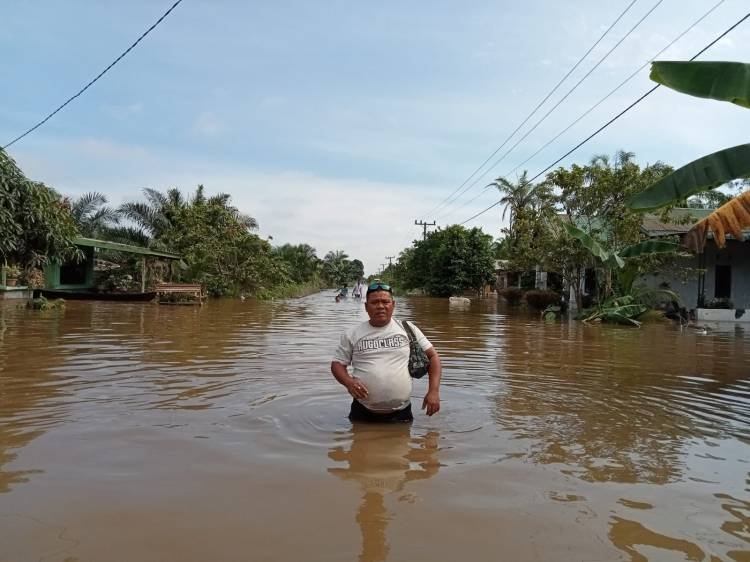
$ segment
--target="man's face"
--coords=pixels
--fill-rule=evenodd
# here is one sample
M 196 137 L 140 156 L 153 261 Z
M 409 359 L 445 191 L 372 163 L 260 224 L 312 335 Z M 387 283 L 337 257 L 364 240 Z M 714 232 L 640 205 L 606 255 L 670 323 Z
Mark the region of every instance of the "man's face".
M 395 303 L 390 292 L 384 290 L 372 292 L 368 295 L 365 304 L 365 309 L 369 316 L 371 325 L 381 327 L 387 325 L 390 321 L 395 307 Z

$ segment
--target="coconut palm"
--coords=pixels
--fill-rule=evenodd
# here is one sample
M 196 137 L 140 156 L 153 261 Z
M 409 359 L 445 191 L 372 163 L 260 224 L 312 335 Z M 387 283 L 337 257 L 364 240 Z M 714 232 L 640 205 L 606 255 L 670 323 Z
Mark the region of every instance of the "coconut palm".
M 538 186 L 530 182 L 527 178 L 527 171 L 524 171 L 515 184 L 500 176 L 487 186 L 495 186 L 502 195 L 500 201 L 503 208 L 501 219 L 504 220 L 508 212 L 510 213 L 509 218 L 509 228 L 511 229 L 516 218 L 523 209 L 535 206 L 538 201 Z

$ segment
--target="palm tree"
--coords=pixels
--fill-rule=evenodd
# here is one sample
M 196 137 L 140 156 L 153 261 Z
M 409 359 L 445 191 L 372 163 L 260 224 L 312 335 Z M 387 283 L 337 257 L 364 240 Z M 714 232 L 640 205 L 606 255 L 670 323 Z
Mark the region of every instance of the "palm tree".
M 509 229 L 512 229 L 515 219 L 522 210 L 537 203 L 538 195 L 538 186 L 530 182 L 527 178 L 527 171 L 524 171 L 514 184 L 503 177 L 499 177 L 487 186 L 495 186 L 502 195 L 500 202 L 503 206 L 503 211 L 500 219 L 505 220 L 506 213 L 510 212 L 509 221 Z
M 82 236 L 94 238 L 105 235 L 110 229 L 119 224 L 120 218 L 120 213 L 116 209 L 106 206 L 107 201 L 106 196 L 98 192 L 89 192 L 70 202 L 70 212 Z
M 323 270 L 329 281 L 338 287 L 342 286 L 349 280 L 351 272 L 350 265 L 347 254 L 340 250 L 335 251 L 329 251 L 326 255 L 323 261 Z
M 156 239 L 165 233 L 173 226 L 169 216 L 174 214 L 175 208 L 185 204 L 179 190 L 173 188 L 169 190 L 168 195 L 151 188 L 143 188 L 143 193 L 147 202 L 127 202 L 122 204 L 119 209 L 120 213 L 136 225 L 135 231 L 142 237 L 149 239 Z

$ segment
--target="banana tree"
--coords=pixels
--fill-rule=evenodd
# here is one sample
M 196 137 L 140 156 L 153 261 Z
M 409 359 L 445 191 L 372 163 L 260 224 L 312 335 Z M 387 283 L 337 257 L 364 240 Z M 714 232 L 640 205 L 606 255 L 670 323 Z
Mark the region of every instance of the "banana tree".
M 635 258 L 664 253 L 674 253 L 680 248 L 676 243 L 657 240 L 646 240 L 626 247 L 618 251 L 607 250 L 594 238 L 586 232 L 566 222 L 562 224 L 569 235 L 579 241 L 591 254 L 605 270 L 616 273 L 618 293 L 609 296 L 592 311 L 584 312 L 584 321 L 600 320 L 612 322 L 641 325 L 633 319 L 649 308 L 644 302 L 647 297 L 658 295 L 666 296 L 671 300 L 680 301 L 680 297 L 674 292 L 661 289 L 648 289 L 634 290 L 634 282 L 640 272 Z
M 656 209 L 684 199 L 691 195 L 716 188 L 733 180 L 750 176 L 750 144 L 742 144 L 700 158 L 678 169 L 630 199 L 628 205 L 631 209 L 644 211 Z M 731 62 L 662 61 L 652 63 L 650 79 L 667 87 L 689 95 L 733 103 L 744 108 L 750 108 L 750 64 Z

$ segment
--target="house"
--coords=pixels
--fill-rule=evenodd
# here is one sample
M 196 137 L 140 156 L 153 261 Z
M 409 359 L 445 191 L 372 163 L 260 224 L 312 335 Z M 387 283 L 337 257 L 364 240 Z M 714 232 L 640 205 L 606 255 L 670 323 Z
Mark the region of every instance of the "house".
M 746 316 L 743 311 L 750 308 L 750 231 L 745 231 L 745 240 L 737 240 L 728 235 L 726 247 L 718 249 L 710 231 L 703 253 L 693 254 L 686 250 L 668 270 L 659 271 L 642 277 L 641 281 L 648 287 L 669 289 L 680 296 L 684 307 L 690 310 L 696 310 L 698 320 L 715 320 L 750 321 L 750 311 Z M 664 222 L 657 215 L 645 214 L 641 225 L 642 231 L 648 238 L 675 237 L 682 239 L 695 223 L 709 215 L 714 209 L 677 208 L 671 211 L 672 222 Z M 519 273 L 510 271 L 506 262 L 497 261 L 497 287 L 522 286 Z M 593 270 L 587 270 L 581 281 L 584 295 L 595 293 L 596 277 Z M 537 268 L 536 275 L 531 272 L 534 288 L 546 288 L 552 273 L 545 274 Z M 575 308 L 575 297 L 571 293 L 569 300 L 571 308 Z M 567 215 L 560 215 L 562 220 L 567 220 Z
M 64 296 L 63 291 L 68 292 L 71 299 L 75 293 L 85 293 L 95 289 L 94 272 L 97 261 L 102 261 L 96 259 L 96 250 L 106 250 L 138 255 L 141 259 L 141 293 L 146 293 L 146 268 L 148 258 L 167 260 L 179 260 L 180 256 L 176 254 L 153 250 L 142 247 L 88 238 L 74 238 L 73 243 L 83 252 L 83 259 L 77 262 L 73 261 L 64 263 L 52 262 L 44 267 L 45 283 L 42 293 L 47 292 L 56 297 Z
M 743 311 L 750 308 L 750 241 L 748 239 L 749 230 L 745 235 L 745 240 L 737 240 L 728 235 L 726 247 L 719 249 L 710 231 L 703 253 L 691 254 L 686 251 L 684 256 L 677 261 L 677 266 L 668 271 L 660 271 L 646 277 L 642 280 L 650 287 L 667 287 L 681 296 L 685 307 L 698 310 L 698 319 L 720 320 L 719 316 L 726 316 L 725 320 L 740 320 L 744 315 Z M 675 222 L 664 223 L 655 215 L 645 215 L 642 226 L 643 232 L 651 238 L 677 235 L 682 239 L 695 223 L 709 215 L 714 209 L 675 209 L 670 213 L 675 218 Z M 701 310 L 720 310 L 727 309 L 726 313 L 706 313 Z M 681 219 L 688 219 L 685 224 L 680 224 Z

